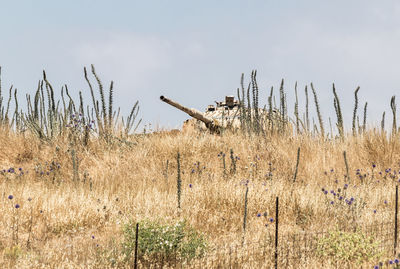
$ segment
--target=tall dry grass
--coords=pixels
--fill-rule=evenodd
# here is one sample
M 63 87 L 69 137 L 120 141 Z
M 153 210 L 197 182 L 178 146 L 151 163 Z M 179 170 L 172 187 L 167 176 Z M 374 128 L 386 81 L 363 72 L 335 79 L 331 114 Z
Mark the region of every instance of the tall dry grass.
M 0 201 L 0 267 L 5 268 L 91 268 L 130 267 L 123 260 L 120 249 L 123 225 L 129 221 L 154 220 L 169 222 L 185 219 L 192 226 L 206 236 L 211 249 L 226 246 L 260 241 L 275 228 L 268 218 L 274 217 L 275 197 L 279 195 L 280 203 L 279 227 L 281 235 L 297 232 L 316 232 L 354 225 L 360 226 L 393 220 L 395 184 L 400 176 L 394 176 L 400 169 L 400 136 L 387 137 L 379 132 L 371 130 L 361 135 L 334 140 L 316 138 L 305 135 L 294 136 L 288 135 L 246 136 L 239 134 L 216 135 L 195 133 L 136 135 L 129 137 L 130 144 L 106 143 L 102 140 L 91 139 L 87 147 L 74 147 L 79 165 L 79 181 L 74 180 L 70 142 L 66 136 L 60 136 L 52 142 L 44 143 L 29 134 L 17 134 L 3 130 L 0 133 L 0 168 L 7 170 L 0 175 L 1 196 Z M 349 213 L 330 204 L 334 196 L 322 193 L 321 188 L 335 191 L 339 188 L 363 206 Z M 178 151 L 181 156 L 182 184 L 181 209 L 177 210 L 176 185 L 176 157 Z M 248 198 L 246 232 L 243 232 L 244 198 L 247 183 L 249 189 Z M 230 174 L 230 149 L 238 157 L 236 173 Z M 296 181 L 293 182 L 298 147 L 301 151 Z M 346 171 L 343 154 L 346 150 L 350 174 L 349 178 L 345 178 Z M 221 157 L 220 152 L 226 153 L 226 170 L 225 175 Z M 16 173 L 8 172 L 8 168 L 14 168 Z M 169 166 L 166 174 L 165 166 L 168 159 Z M 344 191 L 344 184 L 350 184 Z M 267 215 L 258 217 L 258 213 Z

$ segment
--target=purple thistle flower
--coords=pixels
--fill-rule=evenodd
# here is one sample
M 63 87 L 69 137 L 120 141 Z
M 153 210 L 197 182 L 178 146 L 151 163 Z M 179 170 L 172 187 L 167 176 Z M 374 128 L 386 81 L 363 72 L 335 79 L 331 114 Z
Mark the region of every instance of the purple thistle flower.
M 275 221 L 273 220 L 275 219 L 271 218 L 269 220 L 271 223 Z
M 397 264 L 399 263 L 399 260 L 397 258 L 393 261 Z
M 334 201 L 331 201 L 330 204 L 333 205 L 334 203 Z
M 189 184 L 189 188 L 192 188 L 192 184 Z
M 20 206 L 21 205 L 17 204 L 15 206 L 16 209 L 20 208 Z
M 374 168 L 376 168 L 376 164 L 373 163 L 372 166 Z
M 13 195 L 10 195 L 9 194 L 8 199 L 12 200 L 14 198 Z
M 389 264 L 393 264 L 393 261 L 391 260 L 389 260 Z
M 373 210 L 373 213 L 376 214 L 377 212 L 377 210 Z
M 261 217 L 261 213 L 259 213 L 258 212 L 257 217 Z

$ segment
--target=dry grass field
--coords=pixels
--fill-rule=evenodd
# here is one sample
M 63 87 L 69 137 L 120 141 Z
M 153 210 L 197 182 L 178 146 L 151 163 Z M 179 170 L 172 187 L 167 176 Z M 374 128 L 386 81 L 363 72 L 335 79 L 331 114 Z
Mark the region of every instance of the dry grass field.
M 396 189 L 400 181 L 400 138 L 395 116 L 389 133 L 384 125 L 384 114 L 380 128 L 366 128 L 367 104 L 364 108 L 363 124 L 359 124 L 357 88 L 355 92 L 352 132 L 345 131 L 338 94 L 333 84 L 334 104 L 337 120 L 335 130 L 325 131 L 315 89 L 311 83 L 312 96 L 319 125 L 310 126 L 308 91 L 305 87 L 306 111 L 300 117 L 296 83 L 296 98 L 294 118 L 288 115 L 283 79 L 279 88 L 278 105 L 272 88 L 264 110 L 260 110 L 256 72 L 252 72 L 246 95 L 243 76 L 238 90 L 240 130 L 225 130 L 217 125 L 212 127 L 218 134 L 193 130 L 189 132 L 165 131 L 140 134 L 133 129 L 137 124 L 138 107 L 136 103 L 127 117 L 123 118 L 113 106 L 113 82 L 106 92 L 93 66 L 90 73 L 84 68 L 84 76 L 91 94 L 92 105 L 86 105 L 80 92 L 78 102 L 74 102 L 65 85 L 61 90 L 61 100 L 55 100 L 54 91 L 44 72 L 34 96 L 27 96 L 27 112 L 19 110 L 17 91 L 10 87 L 8 100 L 4 98 L 0 87 L 0 268 L 135 268 L 135 261 L 139 268 L 296 268 L 391 268 L 399 263 L 397 251 L 399 229 L 397 224 Z M 391 101 L 392 113 L 396 116 L 396 104 L 394 96 Z M 262 116 L 257 111 L 268 111 Z
M 0 134 L 0 165 L 3 171 L 0 175 L 1 193 L 0 235 L 1 268 L 128 268 L 132 266 L 132 257 L 127 261 L 123 250 L 124 224 L 144 221 L 173 224 L 182 220 L 203 235 L 207 243 L 205 257 L 226 246 L 246 246 L 246 242 L 259 242 L 274 232 L 275 197 L 280 198 L 279 234 L 312 233 L 393 222 L 395 186 L 399 179 L 400 165 L 400 141 L 398 136 L 390 137 L 372 130 L 356 137 L 349 136 L 344 139 L 323 139 L 306 135 L 287 135 L 247 136 L 240 134 L 219 135 L 192 133 L 138 135 L 130 136 L 129 143 L 107 143 L 100 139 L 91 139 L 87 146 L 75 146 L 78 175 L 74 174 L 70 142 L 67 136 L 62 136 L 49 143 L 44 143 L 32 135 L 2 130 Z M 361 257 L 360 263 L 350 258 L 342 260 L 350 267 L 368 264 L 368 269 L 381 260 L 390 259 L 391 251 Z M 318 267 L 329 258 L 314 253 L 307 261 L 291 265 L 295 267 Z M 177 208 L 177 156 L 180 152 L 181 190 L 181 209 Z M 248 188 L 246 230 L 243 229 L 246 187 Z M 297 152 L 301 148 L 297 177 L 294 182 Z M 236 267 L 253 267 L 250 262 L 242 259 L 243 263 L 236 263 Z M 344 150 L 347 154 L 349 173 L 348 178 L 343 155 Z M 264 261 L 257 266 L 268 268 L 273 265 Z M 232 148 L 236 167 L 234 172 L 230 152 Z M 353 205 L 343 202 L 353 196 Z

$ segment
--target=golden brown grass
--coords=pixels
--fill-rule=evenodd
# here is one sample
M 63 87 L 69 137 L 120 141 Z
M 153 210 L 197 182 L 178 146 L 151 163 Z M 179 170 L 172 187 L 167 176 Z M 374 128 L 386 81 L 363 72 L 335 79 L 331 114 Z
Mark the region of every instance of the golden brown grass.
M 388 168 L 398 171 L 400 158 L 400 137 L 388 138 L 373 130 L 360 137 L 348 137 L 344 140 L 324 140 L 307 136 L 292 137 L 288 136 L 247 137 L 237 134 L 227 134 L 223 136 L 204 134 L 165 134 L 130 137 L 132 145 L 118 144 L 107 144 L 93 138 L 87 148 L 75 148 L 79 161 L 80 182 L 74 182 L 71 155 L 71 145 L 66 137 L 60 138 L 51 143 L 42 143 L 32 136 L 0 131 L 0 169 L 16 168 L 16 174 L 6 172 L 0 176 L 1 193 L 0 202 L 0 267 L 5 268 L 111 268 L 113 258 L 115 267 L 130 267 L 122 263 L 120 248 L 123 224 L 147 219 L 168 222 L 184 219 L 192 226 L 206 235 L 211 248 L 229 245 L 241 245 L 243 240 L 244 180 L 249 180 L 248 212 L 245 242 L 258 242 L 273 232 L 274 224 L 265 225 L 269 220 L 256 214 L 268 212 L 268 218 L 274 217 L 275 197 L 279 195 L 280 203 L 280 234 L 325 231 L 339 226 L 364 225 L 393 221 L 395 179 L 385 178 L 377 173 Z M 366 203 L 357 218 L 350 219 L 342 215 L 340 210 L 333 210 L 326 195 L 320 189 L 324 187 L 329 190 L 340 188 L 346 183 L 343 151 L 347 152 L 351 180 L 347 195 Z M 176 185 L 176 157 L 178 150 L 181 154 L 182 180 L 182 209 L 177 210 Z M 238 157 L 236 174 L 229 174 L 230 164 L 229 152 L 231 148 Z M 61 168 L 41 176 L 39 167 L 44 167 L 52 162 L 59 163 Z M 302 148 L 297 181 L 293 182 L 298 147 Z M 218 155 L 221 151 L 225 153 L 228 176 L 224 176 L 222 162 Z M 361 174 L 370 173 L 363 181 L 355 173 L 355 169 L 361 169 Z M 198 161 L 203 168 L 200 174 L 192 171 Z M 311 259 L 304 267 L 317 267 L 317 261 Z M 246 262 L 236 263 L 237 267 L 252 267 L 250 262 Z M 168 175 L 164 176 L 167 159 L 169 163 Z M 377 165 L 372 179 L 372 163 Z M 20 166 L 25 173 L 18 177 Z M 272 180 L 268 174 L 272 166 Z

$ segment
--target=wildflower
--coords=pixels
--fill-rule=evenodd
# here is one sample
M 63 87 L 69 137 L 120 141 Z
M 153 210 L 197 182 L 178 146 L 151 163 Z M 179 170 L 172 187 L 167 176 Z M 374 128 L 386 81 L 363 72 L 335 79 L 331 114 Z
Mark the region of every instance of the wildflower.
M 90 237 L 93 239 L 95 239 L 95 236 L 93 235 Z
M 354 201 L 354 198 L 352 197 L 351 196 L 350 201 Z
M 333 205 L 334 203 L 334 201 L 331 201 L 330 204 Z
M 275 219 L 271 218 L 269 220 L 271 223 L 275 221 L 273 220 Z
M 398 264 L 399 262 L 400 261 L 396 258 L 394 261 L 394 263 Z
M 391 260 L 389 260 L 389 264 L 393 264 L 393 261 Z
M 9 194 L 8 199 L 12 200 L 14 198 L 13 195 L 10 195 Z
M 342 200 L 344 198 L 341 196 L 340 195 L 339 200 Z
M 344 187 L 344 189 L 347 189 L 348 188 L 348 184 L 345 184 Z
M 374 269 L 379 269 L 379 267 L 380 266 L 376 265 L 375 264 Z
M 261 217 L 261 213 L 259 213 L 258 212 L 257 217 Z
M 384 204 L 387 204 L 387 200 L 386 201 L 385 199 Z
M 324 193 L 325 195 L 328 194 L 328 191 L 325 190 Z
M 17 204 L 15 206 L 16 209 L 20 208 L 20 206 L 21 205 Z
M 189 184 L 189 188 L 192 188 L 192 184 Z
M 374 168 L 376 168 L 376 164 L 373 163 L 372 166 Z
M 373 213 L 376 214 L 377 212 L 377 210 L 373 210 Z

